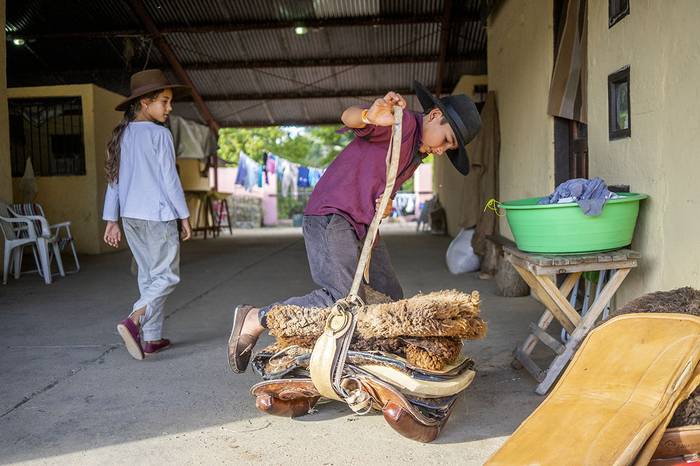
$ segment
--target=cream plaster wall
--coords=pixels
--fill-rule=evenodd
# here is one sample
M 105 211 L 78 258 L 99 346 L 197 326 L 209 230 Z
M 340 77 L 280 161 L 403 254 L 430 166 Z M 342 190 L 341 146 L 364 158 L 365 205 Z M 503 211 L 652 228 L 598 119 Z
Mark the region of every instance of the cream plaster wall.
M 643 203 L 633 246 L 643 253 L 642 265 L 630 274 L 617 296 L 618 305 L 647 292 L 689 285 L 700 289 L 700 190 L 697 185 L 700 174 L 700 113 L 697 106 L 700 101 L 700 90 L 697 82 L 700 73 L 700 2 L 693 0 L 676 0 L 672 7 L 656 0 L 637 0 L 631 4 L 631 14 L 612 27 L 608 29 L 607 0 L 589 0 L 588 62 L 589 158 L 590 176 L 600 176 L 611 184 L 630 184 L 633 191 L 647 193 L 652 197 Z M 630 64 L 631 138 L 608 141 L 607 82 L 608 75 Z
M 487 42 L 489 90 L 495 91 L 499 113 L 501 142 L 499 180 L 500 201 L 504 201 L 547 194 L 554 189 L 554 153 L 553 118 L 547 115 L 547 99 L 553 66 L 553 9 L 552 0 L 507 0 L 489 20 Z M 502 219 L 500 229 L 503 235 L 512 237 L 506 221 Z
M 451 236 L 455 236 L 462 227 L 471 227 L 475 225 L 465 225 L 462 218 L 464 203 L 471 200 L 466 198 L 467 184 L 475 182 L 476 173 L 472 172 L 466 177 L 460 174 L 453 166 L 446 156 L 437 156 L 433 159 L 434 173 L 434 188 L 446 212 L 448 232 Z M 487 85 L 488 80 L 486 75 L 463 75 L 451 94 L 464 94 L 474 99 L 474 85 Z

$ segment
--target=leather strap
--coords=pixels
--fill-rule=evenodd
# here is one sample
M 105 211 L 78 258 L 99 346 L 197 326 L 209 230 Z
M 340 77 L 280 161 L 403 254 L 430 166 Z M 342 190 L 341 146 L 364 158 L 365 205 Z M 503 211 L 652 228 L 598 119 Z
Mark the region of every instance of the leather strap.
M 387 153 L 387 176 L 385 188 L 371 224 L 367 232 L 353 282 L 347 297 L 337 302 L 328 316 L 323 334 L 316 340 L 309 366 L 311 377 L 318 391 L 325 397 L 347 402 L 354 407 L 357 402 L 356 398 L 342 386 L 342 378 L 347 354 L 356 324 L 356 317 L 352 307 L 363 304 L 358 294 L 364 273 L 368 268 L 371 252 L 383 215 L 396 182 L 400 155 L 403 113 L 402 107 L 394 106 L 394 124 L 392 128 L 392 138 Z
M 350 296 L 357 295 L 365 270 L 367 271 L 366 279 L 368 282 L 369 266 L 372 248 L 385 210 L 391 197 L 396 181 L 400 156 L 402 135 L 402 128 L 403 112 L 402 108 L 398 106 L 394 106 L 394 124 L 392 130 L 392 139 L 387 152 L 387 167 L 386 184 L 381 199 L 367 233 L 358 265 L 349 294 Z
M 333 308 L 327 319 L 323 334 L 317 339 L 312 352 L 309 364 L 309 371 L 314 384 L 321 395 L 328 398 L 343 401 L 346 394 L 340 385 L 345 360 L 350 341 L 354 332 L 356 322 L 354 313 L 350 312 L 345 302 L 341 299 Z

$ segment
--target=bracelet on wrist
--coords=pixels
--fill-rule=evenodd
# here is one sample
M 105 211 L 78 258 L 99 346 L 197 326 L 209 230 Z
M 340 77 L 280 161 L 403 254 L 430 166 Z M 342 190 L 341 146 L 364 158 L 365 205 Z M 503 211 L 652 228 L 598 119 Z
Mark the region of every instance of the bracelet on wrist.
M 364 109 L 361 113 L 361 121 L 365 124 L 371 124 L 368 118 L 368 109 Z

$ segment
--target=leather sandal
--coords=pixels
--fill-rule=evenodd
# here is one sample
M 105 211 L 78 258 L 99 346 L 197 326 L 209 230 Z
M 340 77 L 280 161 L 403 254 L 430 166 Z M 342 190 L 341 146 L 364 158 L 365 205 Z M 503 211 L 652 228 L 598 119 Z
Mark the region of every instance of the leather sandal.
M 246 370 L 252 354 L 252 350 L 258 338 L 252 335 L 246 334 L 241 334 L 242 329 L 247 315 L 253 307 L 249 305 L 239 305 L 235 308 L 232 331 L 228 343 L 228 361 L 230 369 L 235 373 L 242 373 Z

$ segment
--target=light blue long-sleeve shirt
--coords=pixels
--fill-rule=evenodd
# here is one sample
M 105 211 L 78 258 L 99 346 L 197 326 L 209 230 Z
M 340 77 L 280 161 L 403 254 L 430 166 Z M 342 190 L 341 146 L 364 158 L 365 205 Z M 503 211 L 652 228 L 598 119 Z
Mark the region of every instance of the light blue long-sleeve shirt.
M 174 144 L 169 129 L 151 122 L 143 121 L 136 121 L 128 124 L 122 134 L 118 184 L 108 184 L 104 204 L 103 219 L 109 221 L 117 221 L 120 216 L 145 220 L 164 221 L 188 218 L 189 214 L 182 186 L 176 170 Z

